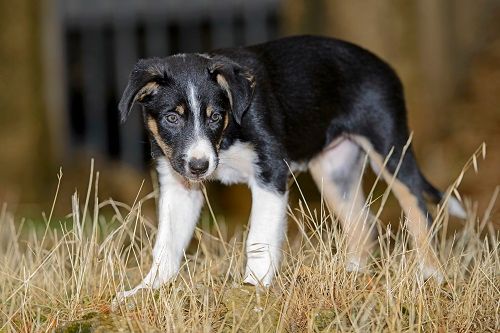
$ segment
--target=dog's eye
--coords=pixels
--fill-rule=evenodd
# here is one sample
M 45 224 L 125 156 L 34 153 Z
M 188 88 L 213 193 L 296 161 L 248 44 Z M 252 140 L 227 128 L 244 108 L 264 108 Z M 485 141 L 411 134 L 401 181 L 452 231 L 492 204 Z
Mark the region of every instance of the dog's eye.
M 174 124 L 178 123 L 179 119 L 179 118 L 177 114 L 171 113 L 172 114 L 168 114 L 165 118 L 169 123 Z
M 220 113 L 216 112 L 214 112 L 210 117 L 210 121 L 214 123 L 220 121 L 222 119 L 222 115 Z

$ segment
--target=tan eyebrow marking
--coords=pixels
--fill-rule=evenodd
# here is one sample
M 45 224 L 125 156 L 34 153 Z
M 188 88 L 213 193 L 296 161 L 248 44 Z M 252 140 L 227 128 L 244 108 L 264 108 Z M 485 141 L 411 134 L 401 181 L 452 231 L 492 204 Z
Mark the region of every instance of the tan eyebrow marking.
M 223 76 L 220 74 L 219 73 L 216 77 L 218 84 L 227 92 L 231 108 L 232 110 L 233 106 L 233 102 L 231 93 L 228 82 L 227 81 L 224 76 Z
M 176 105 L 175 111 L 181 115 L 183 115 L 185 111 L 184 106 L 182 105 L 178 105 L 177 107 Z
M 220 150 L 220 146 L 224 137 L 224 132 L 226 129 L 229 123 L 229 114 L 226 112 L 224 115 L 224 123 L 222 133 L 216 145 L 217 152 L 218 151 Z
M 211 117 L 212 113 L 213 115 L 214 110 L 212 106 L 211 105 L 208 105 L 207 109 L 206 107 L 206 111 L 207 117 Z
M 229 116 L 227 112 L 226 112 L 224 116 L 224 122 L 223 131 L 227 128 L 229 121 Z
M 163 141 L 159 134 L 158 129 L 157 122 L 150 116 L 148 116 L 147 125 L 151 133 L 158 144 L 165 155 L 165 156 L 170 157 L 172 153 L 172 148 Z
M 148 82 L 145 86 L 140 89 L 135 98 L 134 101 L 138 101 L 140 102 L 147 96 L 156 93 L 159 87 L 159 84 L 155 82 Z

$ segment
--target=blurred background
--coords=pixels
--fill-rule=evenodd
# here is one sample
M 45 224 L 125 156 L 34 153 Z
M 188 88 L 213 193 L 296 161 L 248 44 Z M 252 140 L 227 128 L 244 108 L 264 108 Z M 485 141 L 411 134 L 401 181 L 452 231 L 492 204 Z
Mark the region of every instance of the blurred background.
M 100 171 L 99 196 L 131 203 L 137 195 L 143 196 L 153 190 L 149 147 L 138 112 L 133 112 L 126 124 L 119 124 L 117 104 L 133 64 L 141 57 L 162 56 L 180 52 L 199 52 L 215 48 L 252 44 L 294 34 L 319 34 L 345 39 L 367 48 L 389 62 L 399 74 L 405 87 L 410 125 L 414 132 L 414 148 L 423 171 L 434 184 L 444 189 L 457 177 L 465 162 L 483 141 L 487 143 L 487 159 L 479 163 L 479 173 L 468 172 L 460 188 L 462 196 L 478 202 L 480 210 L 486 207 L 496 186 L 500 183 L 500 0 L 419 0 L 409 1 L 387 0 L 368 1 L 358 0 L 162 0 L 0 0 L 0 203 L 8 203 L 8 209 L 20 216 L 39 216 L 41 210 L 49 210 L 57 185 L 57 171 L 62 167 L 63 177 L 56 213 L 62 216 L 70 211 L 70 197 L 76 187 L 83 193 L 86 189 L 91 157 L 95 159 L 96 169 Z M 250 195 L 245 186 L 226 187 L 211 185 L 209 193 L 216 212 L 232 223 L 246 222 L 250 207 Z M 311 205 L 317 206 L 321 197 L 305 174 L 299 181 Z M 399 219 L 400 211 L 393 199 L 384 213 L 385 220 Z M 151 201 L 144 211 L 154 217 L 154 205 Z M 294 206 L 298 199 L 295 189 L 291 199 Z

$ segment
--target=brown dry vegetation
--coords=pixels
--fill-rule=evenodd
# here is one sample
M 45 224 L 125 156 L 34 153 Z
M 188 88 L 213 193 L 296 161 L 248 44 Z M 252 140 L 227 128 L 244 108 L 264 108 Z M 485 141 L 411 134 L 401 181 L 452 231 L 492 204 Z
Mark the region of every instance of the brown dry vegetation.
M 447 279 L 441 286 L 433 280 L 422 281 L 418 276 L 414 251 L 408 245 L 408 234 L 403 230 L 379 229 L 378 243 L 370 269 L 364 273 L 349 273 L 344 268 L 343 238 L 336 221 L 323 208 L 312 212 L 307 205 L 307 198 L 302 197 L 298 208 L 289 211 L 289 219 L 300 232 L 288 238 L 283 250 L 283 265 L 271 288 L 267 290 L 257 290 L 253 287 L 241 286 L 244 257 L 243 232 L 229 238 L 220 217 L 207 213 L 203 218 L 180 274 L 175 281 L 154 292 L 147 290 L 111 312 L 110 303 L 116 292 L 136 284 L 149 267 L 151 260 L 151 247 L 156 231 L 151 222 L 141 214 L 142 204 L 155 198 L 153 193 L 129 205 L 110 200 L 101 202 L 98 197 L 99 174 L 92 171 L 88 189 L 82 198 L 74 194 L 72 212 L 67 221 L 52 221 L 51 213 L 44 215 L 46 228 L 28 228 L 26 223 L 20 223 L 3 207 L 0 218 L 0 332 L 42 332 L 56 329 L 61 332 L 79 331 L 84 332 L 128 331 L 197 332 L 261 331 L 265 332 L 374 331 L 492 332 L 500 330 L 500 258 L 498 235 L 491 220 L 499 190 L 495 189 L 488 207 L 481 215 L 469 210 L 469 217 L 460 231 L 447 237 L 448 216 L 444 209 L 439 209 L 433 228 L 439 255 Z M 482 146 L 469 161 L 466 168 L 475 169 L 483 152 Z M 380 198 L 369 197 L 370 203 L 384 200 Z M 459 185 L 463 172 L 454 186 Z

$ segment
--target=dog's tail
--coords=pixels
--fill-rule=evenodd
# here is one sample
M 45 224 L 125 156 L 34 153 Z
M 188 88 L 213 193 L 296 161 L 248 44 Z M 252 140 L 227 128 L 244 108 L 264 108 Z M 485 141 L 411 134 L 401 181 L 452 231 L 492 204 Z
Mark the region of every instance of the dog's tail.
M 433 186 L 425 177 L 422 177 L 424 184 L 424 192 L 433 203 L 436 204 L 440 203 L 443 200 L 444 194 Z M 452 215 L 462 219 L 465 219 L 467 216 L 465 209 L 463 208 L 461 204 L 454 196 L 450 196 L 447 201 L 448 207 L 448 212 Z

